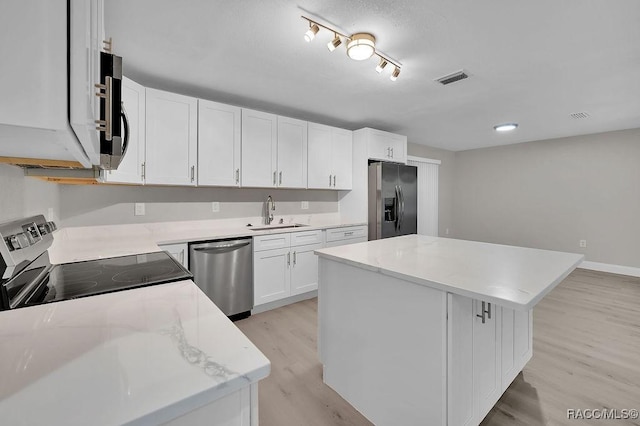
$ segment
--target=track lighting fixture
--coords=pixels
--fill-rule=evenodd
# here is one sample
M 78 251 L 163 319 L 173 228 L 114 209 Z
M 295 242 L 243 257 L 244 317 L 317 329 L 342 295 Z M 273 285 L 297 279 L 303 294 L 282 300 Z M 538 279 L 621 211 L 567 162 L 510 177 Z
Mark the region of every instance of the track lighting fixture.
M 391 82 L 392 81 L 396 81 L 398 76 L 399 76 L 400 72 L 400 68 L 397 66 L 396 66 L 390 77 Z
M 379 63 L 376 67 L 376 72 L 381 73 L 386 66 L 387 65 L 387 61 L 385 59 L 381 58 Z
M 390 76 L 390 81 L 396 81 L 400 73 L 402 65 L 377 51 L 375 47 L 376 38 L 370 33 L 356 33 L 348 36 L 336 30 L 307 17 L 302 16 L 309 24 L 309 28 L 304 35 L 305 41 L 310 42 L 314 39 L 320 28 L 323 28 L 333 34 L 333 39 L 327 43 L 328 50 L 332 52 L 342 44 L 344 39 L 346 43 L 347 55 L 352 59 L 360 61 L 368 59 L 375 55 L 379 60 L 375 69 L 380 74 L 389 63 L 394 66 L 393 72 Z
M 304 36 L 305 41 L 310 42 L 314 39 L 315 35 L 318 33 L 319 29 L 318 25 L 309 21 L 310 27 L 306 32 Z
M 334 39 L 327 44 L 329 51 L 334 51 L 342 42 L 340 38 L 337 34 L 334 34 Z

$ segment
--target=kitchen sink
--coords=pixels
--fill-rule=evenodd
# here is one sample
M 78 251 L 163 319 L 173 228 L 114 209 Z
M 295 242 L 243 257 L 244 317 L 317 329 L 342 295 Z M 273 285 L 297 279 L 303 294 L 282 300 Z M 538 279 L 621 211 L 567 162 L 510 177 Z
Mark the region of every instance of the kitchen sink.
M 253 231 L 271 230 L 280 229 L 294 228 L 303 227 L 309 226 L 310 225 L 302 224 L 291 224 L 287 225 L 281 224 L 276 224 L 278 225 L 273 225 L 257 227 L 251 227 L 250 229 Z

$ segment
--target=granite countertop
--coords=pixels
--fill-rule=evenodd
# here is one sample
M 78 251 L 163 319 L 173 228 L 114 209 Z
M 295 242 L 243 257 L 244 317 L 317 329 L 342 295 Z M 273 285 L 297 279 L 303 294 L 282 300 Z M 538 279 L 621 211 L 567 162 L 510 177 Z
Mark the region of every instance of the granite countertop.
M 270 362 L 191 280 L 176 282 L 13 310 L 0 313 L 0 358 L 0 411 L 3 424 L 20 425 L 47 424 L 73 425 L 102 424 L 158 424 L 174 418 L 266 377 L 270 371 Z
M 321 257 L 398 278 L 418 284 L 520 310 L 529 310 L 583 261 L 584 255 L 445 238 L 411 235 L 399 237 L 318 250 L 314 252 Z

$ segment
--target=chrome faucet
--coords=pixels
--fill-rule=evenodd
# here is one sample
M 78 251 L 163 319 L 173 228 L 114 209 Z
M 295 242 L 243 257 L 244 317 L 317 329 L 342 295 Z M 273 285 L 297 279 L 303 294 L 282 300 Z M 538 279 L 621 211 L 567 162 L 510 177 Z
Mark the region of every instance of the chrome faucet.
M 275 212 L 275 202 L 272 197 L 271 195 L 268 195 L 266 202 L 265 209 L 265 223 L 269 226 L 274 219 L 273 212 L 274 210 Z M 271 207 L 270 209 L 270 205 L 271 203 Z

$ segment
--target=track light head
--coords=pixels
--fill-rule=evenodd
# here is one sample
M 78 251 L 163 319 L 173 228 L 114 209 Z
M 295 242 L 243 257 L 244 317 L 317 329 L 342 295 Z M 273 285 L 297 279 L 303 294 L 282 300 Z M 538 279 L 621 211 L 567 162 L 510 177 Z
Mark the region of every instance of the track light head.
M 391 82 L 392 81 L 396 81 L 398 76 L 399 76 L 400 72 L 400 68 L 397 66 L 396 66 L 390 77 Z
M 314 23 L 310 22 L 309 21 L 310 27 L 306 32 L 304 36 L 305 41 L 310 42 L 314 39 L 315 35 L 318 33 L 319 29 L 318 25 Z
M 386 66 L 388 62 L 385 59 L 381 58 L 379 63 L 376 67 L 376 72 L 381 73 Z
M 342 42 L 340 38 L 337 34 L 335 34 L 334 39 L 327 44 L 328 50 L 332 52 L 333 51 L 339 46 L 340 46 Z

